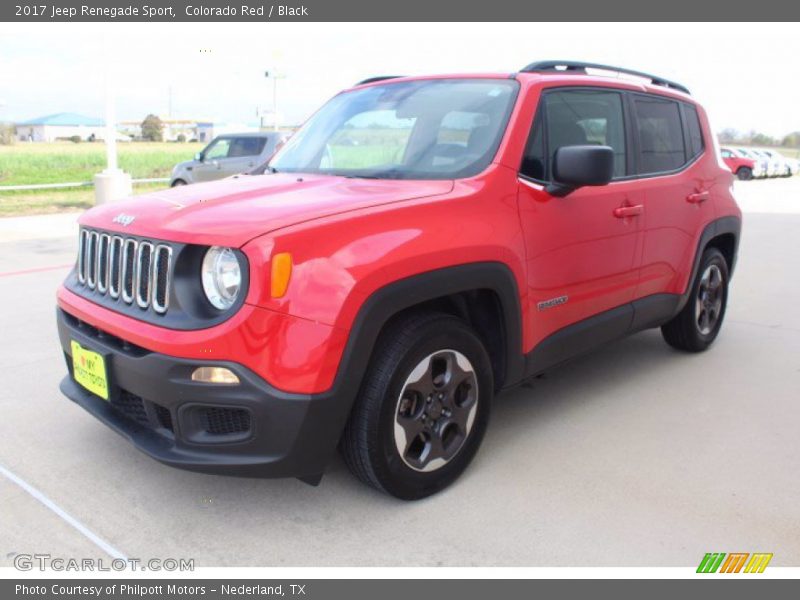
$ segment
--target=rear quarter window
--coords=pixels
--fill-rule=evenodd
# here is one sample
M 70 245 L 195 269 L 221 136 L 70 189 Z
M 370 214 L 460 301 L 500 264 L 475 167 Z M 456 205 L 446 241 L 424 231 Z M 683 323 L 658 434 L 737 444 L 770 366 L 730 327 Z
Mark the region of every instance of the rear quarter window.
M 688 104 L 684 104 L 684 119 L 687 131 L 687 138 L 689 154 L 689 160 L 693 159 L 702 153 L 705 147 L 704 142 L 701 125 L 697 111 L 695 107 Z

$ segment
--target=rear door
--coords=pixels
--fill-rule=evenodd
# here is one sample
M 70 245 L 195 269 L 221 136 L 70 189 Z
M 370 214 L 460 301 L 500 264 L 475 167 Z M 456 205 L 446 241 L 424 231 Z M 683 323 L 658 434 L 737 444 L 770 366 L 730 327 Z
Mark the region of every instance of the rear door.
M 533 319 L 526 337 L 534 346 L 546 337 L 567 326 L 629 303 L 637 286 L 641 251 L 642 193 L 638 182 L 629 180 L 631 146 L 624 101 L 624 92 L 611 88 L 567 88 L 546 89 L 542 94 L 520 172 L 519 203 L 527 256 L 528 298 Z M 597 144 L 610 146 L 614 150 L 615 179 L 605 186 L 581 188 L 564 197 L 551 196 L 545 188 L 552 179 L 552 159 L 559 146 Z M 624 314 L 611 327 L 628 327 Z
M 644 248 L 642 260 L 641 281 L 635 296 L 644 297 L 664 293 L 681 294 L 684 290 L 688 271 L 696 251 L 696 243 L 702 229 L 714 216 L 710 193 L 714 180 L 704 176 L 700 157 L 714 146 L 706 141 L 696 109 L 693 105 L 662 96 L 635 93 L 630 95 L 631 107 L 637 144 L 637 175 L 646 186 L 644 200 Z
M 227 157 L 224 161 L 220 161 L 221 165 L 222 176 L 229 176 L 249 171 L 257 165 L 259 157 L 262 152 L 267 141 L 267 136 L 244 136 L 232 138 L 230 149 Z

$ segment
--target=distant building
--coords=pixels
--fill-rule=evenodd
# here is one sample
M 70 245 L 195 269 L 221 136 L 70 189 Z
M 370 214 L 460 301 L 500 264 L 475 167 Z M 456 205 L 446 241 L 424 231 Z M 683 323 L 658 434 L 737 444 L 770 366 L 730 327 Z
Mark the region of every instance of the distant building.
M 186 141 L 195 141 L 205 143 L 210 142 L 215 136 L 225 133 L 232 133 L 255 132 L 259 130 L 257 125 L 226 124 L 205 120 L 179 119 L 159 117 L 163 125 L 162 133 L 164 141 L 176 141 L 182 135 Z M 119 128 L 128 135 L 136 139 L 141 138 L 141 121 L 124 121 L 119 124 Z
M 15 124 L 18 139 L 22 141 L 51 142 L 61 139 L 68 139 L 76 135 L 83 140 L 104 138 L 105 130 L 104 120 L 73 113 L 57 113 L 40 117 Z
M 260 127 L 256 124 L 226 123 L 211 122 L 198 122 L 198 130 L 197 141 L 207 143 L 214 139 L 217 136 L 225 134 L 238 133 L 258 132 Z

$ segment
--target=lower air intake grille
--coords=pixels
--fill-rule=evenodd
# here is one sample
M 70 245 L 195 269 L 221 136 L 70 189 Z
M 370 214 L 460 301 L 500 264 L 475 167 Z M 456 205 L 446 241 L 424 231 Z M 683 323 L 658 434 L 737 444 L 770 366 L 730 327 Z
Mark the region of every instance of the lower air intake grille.
M 150 423 L 142 398 L 125 390 L 121 390 L 119 394 L 112 398 L 111 403 L 113 407 L 129 418 L 143 425 L 149 425 Z
M 205 431 L 212 435 L 224 435 L 238 433 L 244 433 L 250 430 L 251 423 L 250 414 L 247 410 L 241 409 L 219 408 L 215 407 L 202 410 Z
M 159 423 L 163 428 L 173 431 L 174 429 L 172 420 L 171 413 L 168 409 L 160 405 L 154 403 L 155 410 Z

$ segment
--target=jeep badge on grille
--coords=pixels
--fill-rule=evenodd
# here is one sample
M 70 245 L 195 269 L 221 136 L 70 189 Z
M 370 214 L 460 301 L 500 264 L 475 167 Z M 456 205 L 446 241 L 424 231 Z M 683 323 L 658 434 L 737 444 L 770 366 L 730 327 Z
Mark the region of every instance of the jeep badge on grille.
M 112 221 L 112 222 L 120 224 L 124 226 L 128 226 L 135 220 L 135 216 L 124 214 L 126 213 L 119 213 Z

